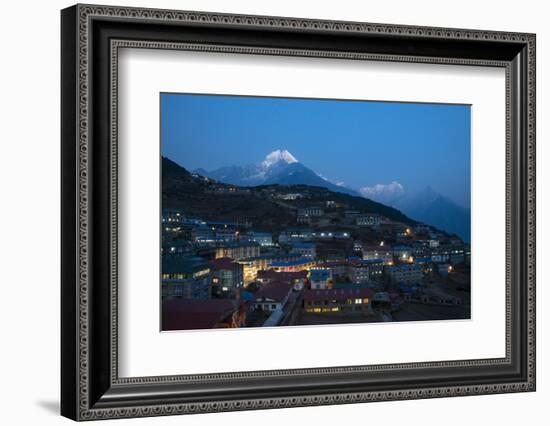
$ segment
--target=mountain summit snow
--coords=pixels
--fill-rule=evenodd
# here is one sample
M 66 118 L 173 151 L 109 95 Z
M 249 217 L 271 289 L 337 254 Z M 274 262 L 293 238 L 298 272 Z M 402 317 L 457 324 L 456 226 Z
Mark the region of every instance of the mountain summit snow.
M 286 150 L 276 150 L 268 154 L 265 158 L 265 160 L 261 163 L 266 169 L 277 163 L 282 161 L 288 164 L 297 163 L 298 161 L 289 151 L 285 149 Z
M 281 185 L 306 185 L 324 187 L 332 191 L 345 193 L 356 196 L 360 196 L 357 192 L 346 187 L 337 185 L 324 178 L 301 163 L 287 149 L 278 149 L 267 154 L 263 161 L 255 164 L 241 165 L 232 165 L 223 167 L 209 171 L 202 169 L 197 169 L 194 172 L 218 181 L 224 183 L 242 186 L 252 186 L 278 184 Z

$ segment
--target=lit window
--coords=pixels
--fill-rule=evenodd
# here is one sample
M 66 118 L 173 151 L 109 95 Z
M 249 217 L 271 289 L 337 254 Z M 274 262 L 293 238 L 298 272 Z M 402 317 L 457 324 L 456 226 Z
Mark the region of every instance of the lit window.
M 362 303 L 362 299 L 355 299 L 355 304 L 361 304 Z

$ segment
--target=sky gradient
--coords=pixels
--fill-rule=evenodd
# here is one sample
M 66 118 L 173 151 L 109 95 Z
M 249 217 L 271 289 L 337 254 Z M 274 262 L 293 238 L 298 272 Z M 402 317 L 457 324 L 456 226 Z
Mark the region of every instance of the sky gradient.
M 346 186 L 355 189 L 399 182 L 407 192 L 418 192 L 428 186 L 464 207 L 470 207 L 470 105 L 458 105 L 305 99 L 179 94 L 163 94 L 161 96 L 161 155 L 168 157 L 189 170 L 203 168 L 210 171 L 225 166 L 250 164 L 262 161 L 268 153 L 278 149 L 287 149 L 304 165 L 333 182 L 344 182 Z

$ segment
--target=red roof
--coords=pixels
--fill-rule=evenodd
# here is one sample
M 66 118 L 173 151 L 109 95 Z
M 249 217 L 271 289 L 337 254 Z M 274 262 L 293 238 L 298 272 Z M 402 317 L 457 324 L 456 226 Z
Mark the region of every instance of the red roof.
M 162 331 L 179 330 L 204 329 L 214 328 L 218 327 L 226 321 L 235 311 L 239 309 L 239 302 L 227 299 L 175 299 L 162 301 Z
M 288 282 L 292 282 L 296 280 L 308 278 L 307 277 L 308 272 L 306 270 L 294 272 L 278 272 L 274 270 L 260 270 L 257 274 L 257 278 L 272 281 Z
M 267 299 L 272 300 L 276 302 L 280 302 L 286 298 L 290 292 L 292 288 L 292 284 L 288 282 L 274 281 L 267 284 L 259 290 L 254 294 L 254 301 L 261 301 Z
M 372 297 L 372 290 L 367 288 L 347 288 L 343 289 L 336 289 L 314 290 L 306 290 L 304 293 L 304 301 L 320 301 L 330 299 L 340 300 L 344 299 L 355 298 L 368 298 Z
M 241 265 L 233 260 L 232 258 L 227 257 L 223 257 L 210 261 L 210 265 L 214 270 L 229 269 L 233 269 L 241 267 Z

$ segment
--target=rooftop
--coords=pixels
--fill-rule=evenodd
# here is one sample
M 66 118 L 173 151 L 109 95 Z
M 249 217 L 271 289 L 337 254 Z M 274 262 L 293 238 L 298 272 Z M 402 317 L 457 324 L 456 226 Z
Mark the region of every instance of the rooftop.
M 315 281 L 325 281 L 331 278 L 332 276 L 331 270 L 327 269 L 313 269 L 311 270 L 310 271 L 310 280 Z
M 175 255 L 163 255 L 162 258 L 162 273 L 166 274 L 179 273 L 193 273 L 202 270 L 206 269 L 210 266 L 201 258 Z
M 303 248 L 307 249 L 314 248 L 316 247 L 314 243 L 306 242 L 294 242 L 296 243 L 292 243 L 292 247 L 295 248 Z
M 308 272 L 304 270 L 295 272 L 278 272 L 274 270 L 260 270 L 257 274 L 257 278 L 266 280 L 286 282 L 293 282 L 294 280 L 303 279 L 307 277 Z
M 301 255 L 296 253 L 285 254 L 275 253 L 268 253 L 262 255 L 243 259 L 242 262 L 259 260 L 280 259 L 284 259 L 295 258 L 297 259 L 301 257 Z
M 162 330 L 166 331 L 175 330 L 206 329 L 219 327 L 223 322 L 239 308 L 240 304 L 234 300 L 224 299 L 195 300 L 191 299 L 175 299 L 173 300 L 165 300 L 162 304 Z
M 240 264 L 232 259 L 227 257 L 222 257 L 224 258 L 220 258 L 210 261 L 210 265 L 214 270 L 227 269 L 234 269 L 240 267 Z
M 370 298 L 373 293 L 371 289 L 363 287 L 358 287 L 354 288 L 342 288 L 336 289 L 314 290 L 304 290 L 304 301 L 317 301 L 329 299 L 334 299 L 338 300 L 352 298 Z
M 273 262 L 271 264 L 272 267 L 287 267 L 303 265 L 313 262 L 311 261 L 313 260 L 305 258 L 301 258 L 296 260 L 291 261 Z
M 259 247 L 260 245 L 256 242 L 248 240 L 243 240 L 245 241 L 234 241 L 225 243 L 219 246 L 219 248 L 229 248 L 248 247 Z
M 275 281 L 267 284 L 255 293 L 254 298 L 257 301 L 272 300 L 270 301 L 280 302 L 284 300 L 288 295 L 293 287 L 291 283 L 280 281 Z

